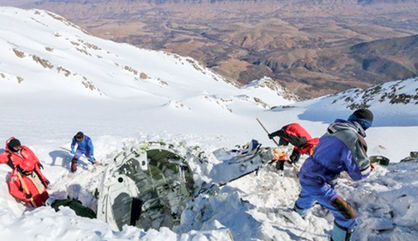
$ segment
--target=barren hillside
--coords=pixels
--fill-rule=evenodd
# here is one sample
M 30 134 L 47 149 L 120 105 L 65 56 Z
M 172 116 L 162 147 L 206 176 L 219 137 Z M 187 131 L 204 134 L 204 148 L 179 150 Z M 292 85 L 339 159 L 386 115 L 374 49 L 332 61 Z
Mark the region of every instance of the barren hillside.
M 265 76 L 273 78 L 300 95 L 308 98 L 347 89 L 353 87 L 367 87 L 373 84 L 395 79 L 401 79 L 417 76 L 417 57 L 418 11 L 418 4 L 416 0 L 402 1 L 392 0 L 338 1 L 330 0 L 310 1 L 304 0 L 278 1 L 170 1 L 86 0 L 81 1 L 61 0 L 18 1 L 0 0 L 0 4 L 47 9 L 60 14 L 98 36 L 122 42 L 127 42 L 141 47 L 167 51 L 195 58 L 201 63 L 226 77 L 231 81 L 245 84 Z M 358 46 L 373 46 L 373 50 L 363 51 Z M 403 50 L 402 46 L 404 41 L 410 43 Z M 391 48 L 389 43 L 396 43 L 397 48 Z M 375 53 L 383 53 L 382 57 Z

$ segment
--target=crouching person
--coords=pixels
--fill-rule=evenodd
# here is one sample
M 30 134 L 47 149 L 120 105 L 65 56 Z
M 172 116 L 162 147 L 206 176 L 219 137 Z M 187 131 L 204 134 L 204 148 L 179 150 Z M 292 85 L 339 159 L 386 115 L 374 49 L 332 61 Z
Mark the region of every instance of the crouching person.
M 334 187 L 338 176 L 342 171 L 346 171 L 352 179 L 356 181 L 367 177 L 372 169 L 372 167 L 366 153 L 367 147 L 364 137 L 366 136 L 365 131 L 372 125 L 373 115 L 368 109 L 358 109 L 350 116 L 347 121 L 338 119 L 328 127 L 326 134 L 321 137 L 318 145 L 315 149 L 313 155 L 306 160 L 301 169 L 299 175 L 302 188 L 300 195 L 294 206 L 294 210 L 302 216 L 306 216 L 306 211 L 312 206 L 315 201 L 331 211 L 334 216 L 334 227 L 332 231 L 331 240 L 336 241 L 349 241 L 357 223 L 357 217 L 355 209 L 339 195 L 335 192 Z
M 71 145 L 71 153 L 74 154 L 74 155 L 71 161 L 71 172 L 75 172 L 77 169 L 77 163 L 81 156 L 85 155 L 92 164 L 98 164 L 94 157 L 94 148 L 91 138 L 86 135 L 84 135 L 84 133 L 80 131 L 73 137 Z M 75 151 L 75 147 L 77 143 L 77 148 Z
M 315 148 L 318 144 L 320 138 L 312 138 L 308 131 L 299 124 L 297 123 L 292 123 L 282 127 L 281 129 L 272 133 L 267 136 L 271 139 L 277 136 L 280 137 L 279 145 L 286 146 L 290 143 L 294 146 L 294 148 L 289 158 L 292 163 L 297 163 L 302 155 L 306 154 L 308 155 L 312 155 Z M 277 164 L 277 169 L 283 170 L 284 166 L 284 161 L 278 161 Z

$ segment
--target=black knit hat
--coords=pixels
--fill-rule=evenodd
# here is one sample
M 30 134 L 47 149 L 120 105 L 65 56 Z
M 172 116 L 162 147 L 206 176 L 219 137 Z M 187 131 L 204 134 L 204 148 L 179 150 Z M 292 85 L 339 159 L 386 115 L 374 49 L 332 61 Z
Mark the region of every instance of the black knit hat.
M 10 140 L 8 144 L 8 148 L 12 151 L 15 151 L 15 147 L 21 146 L 21 142 L 17 139 L 13 138 L 15 139 Z
M 356 122 L 365 130 L 371 127 L 373 122 L 373 115 L 371 111 L 367 109 L 359 109 L 349 116 L 348 120 L 352 122 Z
M 373 113 L 368 109 L 359 109 L 355 111 L 352 115 L 358 118 L 359 119 L 363 119 L 367 120 L 371 122 L 373 122 Z
M 84 138 L 84 136 L 83 132 L 80 131 L 78 132 L 77 133 L 75 136 L 76 139 L 80 139 Z

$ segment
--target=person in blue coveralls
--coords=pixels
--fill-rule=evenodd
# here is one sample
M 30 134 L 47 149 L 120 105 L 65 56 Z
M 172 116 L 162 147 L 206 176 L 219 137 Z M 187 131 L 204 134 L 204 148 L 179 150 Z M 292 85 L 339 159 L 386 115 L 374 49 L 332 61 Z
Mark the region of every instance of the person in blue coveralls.
M 301 187 L 301 192 L 294 206 L 294 210 L 304 218 L 307 210 L 316 202 L 328 209 L 334 214 L 334 226 L 331 235 L 331 241 L 350 241 L 357 222 L 357 215 L 354 207 L 335 192 L 334 188 L 337 178 L 341 172 L 346 171 L 354 181 L 360 180 L 368 176 L 373 168 L 367 155 L 367 145 L 364 139 L 366 137 L 365 130 L 372 126 L 373 119 L 373 115 L 371 111 L 367 109 L 358 109 L 349 116 L 348 120 L 344 120 L 338 119 L 328 127 L 327 132 L 321 137 L 318 145 L 315 149 L 313 155 L 308 158 L 304 163 L 299 173 Z
M 73 137 L 71 145 L 71 153 L 74 154 L 74 155 L 71 162 L 71 172 L 75 172 L 77 169 L 77 163 L 81 156 L 85 155 L 89 161 L 93 164 L 97 164 L 97 162 L 94 157 L 94 147 L 91 138 L 84 134 L 84 133 L 80 131 Z M 75 147 L 77 143 L 77 148 L 75 151 Z

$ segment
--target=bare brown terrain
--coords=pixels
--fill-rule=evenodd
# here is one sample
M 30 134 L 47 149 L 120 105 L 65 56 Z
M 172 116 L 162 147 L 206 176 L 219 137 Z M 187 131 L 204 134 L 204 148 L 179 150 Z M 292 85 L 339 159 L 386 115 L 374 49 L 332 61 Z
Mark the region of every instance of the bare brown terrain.
M 123 0 L 56 0 L 20 1 L 0 0 L 0 5 L 11 5 L 21 7 L 46 9 L 57 13 L 76 23 L 95 35 L 121 42 L 127 42 L 140 47 L 169 51 L 194 58 L 232 81 L 244 84 L 264 76 L 269 76 L 303 97 L 312 97 L 335 92 L 353 87 L 367 87 L 376 83 L 417 76 L 418 68 L 418 0 L 305 0 L 249 1 L 211 0 L 207 1 Z

